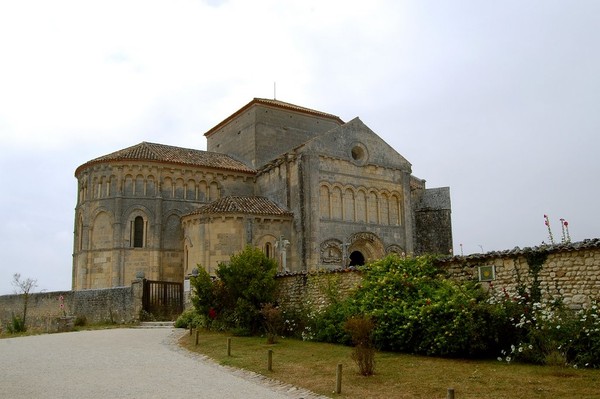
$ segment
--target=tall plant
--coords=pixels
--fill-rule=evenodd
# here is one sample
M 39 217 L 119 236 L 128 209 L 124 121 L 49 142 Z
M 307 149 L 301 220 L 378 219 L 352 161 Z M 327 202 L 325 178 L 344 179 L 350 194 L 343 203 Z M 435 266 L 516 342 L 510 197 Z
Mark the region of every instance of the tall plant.
M 201 267 L 198 276 L 193 278 L 191 283 L 194 288 L 195 294 L 193 301 L 197 311 L 207 319 L 209 323 L 213 320 L 218 321 L 224 328 L 235 328 L 248 333 L 257 333 L 262 325 L 262 319 L 261 310 L 265 304 L 274 303 L 276 287 L 275 277 L 277 270 L 277 264 L 273 259 L 269 258 L 258 248 L 247 246 L 243 251 L 230 257 L 230 261 L 221 263 L 216 271 L 217 279 L 214 283 L 206 272 Z
M 22 332 L 26 331 L 26 320 L 28 307 L 29 303 L 29 299 L 32 292 L 37 286 L 37 280 L 30 278 L 22 280 L 20 273 L 14 273 L 12 284 L 15 290 L 15 293 L 23 296 L 23 311 L 22 316 L 17 316 L 13 315 L 11 330 L 14 332 Z

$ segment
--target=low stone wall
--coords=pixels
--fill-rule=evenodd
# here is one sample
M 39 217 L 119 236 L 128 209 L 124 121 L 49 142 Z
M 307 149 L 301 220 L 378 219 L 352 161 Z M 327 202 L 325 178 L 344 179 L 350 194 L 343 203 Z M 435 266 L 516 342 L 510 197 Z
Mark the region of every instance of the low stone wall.
M 73 322 L 76 317 L 87 322 L 85 323 L 131 323 L 139 320 L 139 315 L 142 308 L 142 281 L 134 281 L 131 286 L 79 291 L 65 291 L 34 293 L 29 296 L 26 320 L 27 328 L 45 332 L 52 332 L 60 330 L 65 322 L 65 316 L 74 316 L 67 323 Z M 3 330 L 12 321 L 12 314 L 22 316 L 24 304 L 24 295 L 7 295 L 0 297 L 0 325 Z
M 600 239 L 593 239 L 570 244 L 550 245 L 522 249 L 518 248 L 508 251 L 452 257 L 439 262 L 440 265 L 447 269 L 451 277 L 460 280 L 479 280 L 479 267 L 492 266 L 495 272 L 495 277 L 489 282 L 483 282 L 484 286 L 496 289 L 506 289 L 509 294 L 514 294 L 519 281 L 530 285 L 532 278 L 526 258 L 533 254 L 541 254 L 547 256 L 538 277 L 541 284 L 542 294 L 547 297 L 563 297 L 564 303 L 573 308 L 585 307 L 589 302 L 591 298 L 600 298 Z
M 293 308 L 298 309 L 308 306 L 317 309 L 327 306 L 332 300 L 344 298 L 348 296 L 352 290 L 356 288 L 362 281 L 362 273 L 354 268 L 313 272 L 305 272 L 281 274 L 277 276 L 278 290 L 278 300 L 280 304 Z
M 449 257 L 437 261 L 438 265 L 448 271 L 450 278 L 464 281 L 468 280 L 479 281 L 479 267 L 493 266 L 495 276 L 490 282 L 481 282 L 485 288 L 504 289 L 511 295 L 515 293 L 519 281 L 529 285 L 532 279 L 526 259 L 528 255 L 537 253 L 548 255 L 538 276 L 541 283 L 542 294 L 546 297 L 562 297 L 566 305 L 575 308 L 585 307 L 589 303 L 591 298 L 600 298 L 600 238 L 569 244 L 517 249 L 507 251 Z M 280 291 L 279 302 L 299 308 L 307 304 L 319 307 L 325 306 L 333 295 L 340 298 L 348 295 L 362 280 L 361 272 L 353 268 L 323 272 L 286 274 L 277 276 Z

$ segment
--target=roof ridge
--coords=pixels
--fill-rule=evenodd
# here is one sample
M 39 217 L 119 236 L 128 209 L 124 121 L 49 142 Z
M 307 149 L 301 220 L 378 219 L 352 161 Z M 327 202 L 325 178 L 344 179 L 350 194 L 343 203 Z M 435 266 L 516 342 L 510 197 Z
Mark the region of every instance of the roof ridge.
M 273 107 L 277 107 L 281 109 L 289 110 L 329 119 L 334 121 L 341 125 L 345 123 L 339 116 L 321 111 L 274 99 L 273 100 L 269 99 L 255 97 L 248 103 L 205 132 L 203 136 L 208 137 L 216 131 L 224 126 L 251 107 L 256 104 L 269 106 Z
M 252 168 L 226 154 L 191 148 L 141 141 L 143 142 L 95 158 L 81 165 L 76 169 L 75 174 L 77 176 L 81 170 L 92 165 L 105 162 L 117 162 L 136 161 L 159 162 L 181 165 L 188 165 L 228 170 L 233 170 L 245 173 L 256 173 L 256 171 Z

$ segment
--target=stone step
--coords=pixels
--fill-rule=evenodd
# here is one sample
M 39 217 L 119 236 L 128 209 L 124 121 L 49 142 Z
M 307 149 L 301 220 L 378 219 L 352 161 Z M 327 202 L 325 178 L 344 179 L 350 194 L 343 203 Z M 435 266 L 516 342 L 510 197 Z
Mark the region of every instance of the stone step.
M 138 328 L 174 328 L 174 322 L 172 321 L 159 321 L 157 322 L 141 322 L 138 326 Z

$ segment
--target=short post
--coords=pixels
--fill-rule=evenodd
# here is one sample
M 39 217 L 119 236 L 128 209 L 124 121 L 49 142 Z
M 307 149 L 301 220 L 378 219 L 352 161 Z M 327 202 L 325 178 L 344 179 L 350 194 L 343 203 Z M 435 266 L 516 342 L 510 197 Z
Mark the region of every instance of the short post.
M 272 359 L 273 351 L 270 349 L 269 348 L 267 355 L 267 367 L 268 371 L 272 371 Z
M 338 364 L 337 366 L 336 373 L 336 383 L 335 392 L 336 394 L 340 394 L 342 389 L 342 364 Z
M 231 338 L 227 338 L 227 356 L 230 357 L 231 355 Z
M 454 388 L 448 388 L 447 391 L 447 399 L 455 399 L 455 393 Z
M 197 328 L 195 336 L 195 345 L 197 346 L 199 342 L 199 331 Z
M 190 323 L 189 332 L 190 337 L 192 334 L 193 327 Z

